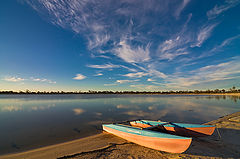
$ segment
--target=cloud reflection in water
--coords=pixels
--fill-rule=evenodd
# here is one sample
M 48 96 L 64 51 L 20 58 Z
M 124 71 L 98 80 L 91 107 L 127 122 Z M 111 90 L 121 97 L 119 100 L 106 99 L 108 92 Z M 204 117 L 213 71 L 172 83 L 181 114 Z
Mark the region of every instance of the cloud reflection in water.
M 76 108 L 74 109 L 73 110 L 73 111 L 75 115 L 79 115 L 85 112 L 86 111 L 80 108 Z

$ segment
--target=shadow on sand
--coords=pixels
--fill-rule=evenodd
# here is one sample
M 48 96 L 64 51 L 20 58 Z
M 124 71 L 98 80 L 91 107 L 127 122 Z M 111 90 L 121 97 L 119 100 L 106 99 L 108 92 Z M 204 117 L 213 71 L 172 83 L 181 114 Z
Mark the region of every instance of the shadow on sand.
M 240 156 L 240 130 L 224 128 L 218 128 L 218 130 L 221 136 L 221 139 L 219 136 L 216 129 L 212 136 L 197 138 L 193 138 L 191 146 L 189 148 L 184 154 L 195 155 L 200 156 L 213 157 L 232 158 L 239 158 Z

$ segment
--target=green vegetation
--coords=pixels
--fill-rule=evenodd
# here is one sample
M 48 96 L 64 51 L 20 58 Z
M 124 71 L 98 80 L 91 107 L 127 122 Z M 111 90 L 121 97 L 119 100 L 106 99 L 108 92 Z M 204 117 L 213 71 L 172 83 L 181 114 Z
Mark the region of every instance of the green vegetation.
M 94 91 L 90 90 L 85 92 L 83 91 L 66 92 L 62 91 L 49 91 L 51 92 L 43 91 L 36 91 L 34 92 L 29 90 L 23 91 L 17 91 L 19 92 L 13 91 L 0 91 L 0 94 L 207 94 L 226 93 L 240 93 L 240 89 L 237 89 L 234 85 L 233 87 L 227 90 L 223 89 L 207 90 L 195 90 L 175 91 L 169 90 L 171 91 Z

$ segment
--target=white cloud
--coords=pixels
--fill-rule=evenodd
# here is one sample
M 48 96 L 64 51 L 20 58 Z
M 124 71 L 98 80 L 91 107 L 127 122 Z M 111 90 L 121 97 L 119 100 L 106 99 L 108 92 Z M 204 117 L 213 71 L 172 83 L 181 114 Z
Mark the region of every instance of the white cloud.
M 11 82 L 20 82 L 25 80 L 25 79 L 18 77 L 13 76 L 11 77 L 5 77 L 3 80 Z
M 147 76 L 149 74 L 147 73 L 142 72 L 138 72 L 136 73 L 129 73 L 122 76 L 124 76 L 132 78 L 140 78 L 144 76 Z
M 34 78 L 30 78 L 34 81 L 39 81 L 43 82 L 47 80 L 46 79 Z
M 100 73 L 98 73 L 94 76 L 102 76 L 104 74 Z
M 226 4 L 220 5 L 215 5 L 213 9 L 209 10 L 207 13 L 208 19 L 213 19 L 220 15 L 222 13 L 230 9 L 231 8 L 232 8 L 238 5 L 240 1 L 238 0 L 226 0 L 225 3 Z
M 28 81 L 40 82 L 44 82 L 52 84 L 56 84 L 56 81 L 48 80 L 50 79 L 40 78 L 35 78 L 33 77 L 25 79 L 19 77 L 13 76 L 9 76 L 11 77 L 5 77 L 3 80 L 11 82 L 15 82 Z
M 104 86 L 114 86 L 120 84 L 130 83 L 140 81 L 138 80 L 116 80 L 116 82 L 114 83 L 108 84 L 104 84 Z
M 110 64 L 98 65 L 87 65 L 87 67 L 101 69 L 107 69 L 118 68 L 121 66 L 117 65 L 116 65 L 109 63 Z
M 147 81 L 151 82 L 156 81 L 150 78 L 148 78 Z
M 121 84 L 135 82 L 140 80 L 117 80 L 116 83 L 120 83 Z
M 56 84 L 56 81 L 53 81 L 48 79 L 42 78 L 43 79 L 39 78 L 36 78 L 32 77 L 29 79 L 35 82 L 46 82 L 52 84 Z
M 185 55 L 190 53 L 187 50 L 187 44 L 192 40 L 186 35 L 183 36 L 178 36 L 174 38 L 167 40 L 166 40 L 161 44 L 159 45 L 158 50 L 159 58 L 162 59 L 172 60 L 181 55 Z
M 136 48 L 132 48 L 131 46 L 126 43 L 126 41 L 122 41 L 119 43 L 119 47 L 118 47 L 113 50 L 117 56 L 124 60 L 125 62 L 132 63 L 137 63 L 146 62 L 150 60 L 149 50 L 150 46 L 150 44 L 148 44 L 144 49 L 143 46 L 137 46 Z
M 116 65 L 109 63 L 108 64 L 98 65 L 87 65 L 87 67 L 99 69 L 108 69 L 119 68 L 123 68 L 128 70 L 129 71 L 134 72 L 138 71 L 136 69 L 127 67 L 128 66 L 120 65 Z
M 212 30 L 217 26 L 216 22 L 215 24 L 207 25 L 201 28 L 197 36 L 197 39 L 195 44 L 191 45 L 191 47 L 197 47 L 195 46 L 200 47 L 201 47 L 201 45 L 210 37 Z
M 86 78 L 87 77 L 81 74 L 77 74 L 75 75 L 77 76 L 72 79 L 78 80 L 82 80 Z
M 114 86 L 118 84 L 116 83 L 112 83 L 108 84 L 104 84 L 104 86 Z

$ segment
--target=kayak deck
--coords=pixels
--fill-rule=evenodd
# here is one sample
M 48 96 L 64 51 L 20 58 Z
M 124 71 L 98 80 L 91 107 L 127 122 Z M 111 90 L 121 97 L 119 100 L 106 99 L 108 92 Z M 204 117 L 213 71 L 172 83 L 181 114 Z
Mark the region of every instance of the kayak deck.
M 147 128 L 156 127 L 161 130 L 178 135 L 196 137 L 200 137 L 212 135 L 215 129 L 215 126 L 211 125 L 190 124 L 180 123 L 174 123 L 155 121 L 145 120 L 142 120 L 138 121 L 133 121 L 129 123 L 133 126 L 144 128 Z
M 181 153 L 187 150 L 190 145 L 192 140 L 191 138 L 173 135 L 159 132 L 155 132 L 150 130 L 146 130 L 139 128 L 124 125 L 116 124 L 106 124 L 104 125 L 103 126 L 103 130 L 127 140 L 143 146 L 158 150 L 163 151 L 174 153 Z

